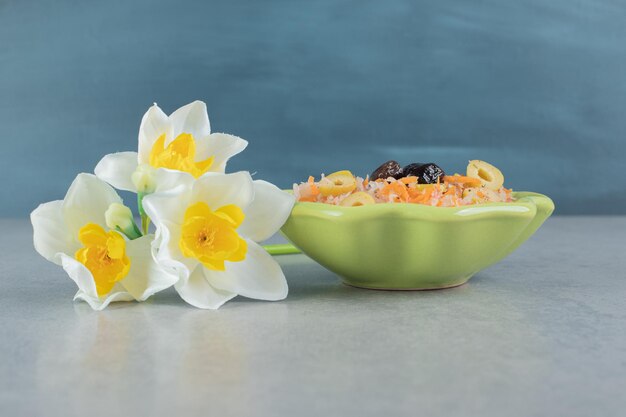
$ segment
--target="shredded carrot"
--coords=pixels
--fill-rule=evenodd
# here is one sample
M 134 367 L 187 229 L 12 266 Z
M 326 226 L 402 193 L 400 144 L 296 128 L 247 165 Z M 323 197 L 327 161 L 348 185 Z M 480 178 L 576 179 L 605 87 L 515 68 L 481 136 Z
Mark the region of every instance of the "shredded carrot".
M 449 187 L 448 190 L 443 193 L 443 196 L 454 196 L 456 193 L 456 189 L 453 187 Z
M 409 187 L 408 189 L 409 199 L 412 200 L 417 198 L 422 195 L 422 190 L 418 189 L 415 187 Z
M 426 202 L 427 200 L 426 196 L 424 194 L 420 194 L 416 196 L 411 198 L 408 202 L 422 204 Z
M 306 202 L 315 202 L 317 201 L 316 196 L 310 195 L 308 196 L 301 196 L 299 199 L 299 201 Z
M 435 187 L 427 187 L 423 188 L 411 187 L 410 189 L 411 197 L 409 201 L 413 203 L 428 204 L 430 201 L 435 190 Z
M 417 177 L 413 176 L 408 176 L 410 177 L 405 177 L 400 179 L 401 182 L 408 185 L 409 184 L 417 183 L 418 179 Z
M 381 195 L 388 198 L 391 194 L 395 194 L 398 198 L 399 202 L 406 202 L 409 197 L 408 192 L 406 188 L 402 183 L 398 182 L 393 182 L 384 186 L 381 191 Z

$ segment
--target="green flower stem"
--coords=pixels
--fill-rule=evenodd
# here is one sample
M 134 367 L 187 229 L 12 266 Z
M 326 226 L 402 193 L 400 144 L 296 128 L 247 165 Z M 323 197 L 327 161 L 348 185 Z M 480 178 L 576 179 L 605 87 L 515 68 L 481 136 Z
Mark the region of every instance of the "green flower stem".
M 141 218 L 142 227 L 143 233 L 144 235 L 148 234 L 149 231 L 150 219 L 147 215 L 144 214 Z
M 136 237 L 134 238 L 138 238 L 144 235 L 142 233 L 135 222 L 133 220 L 133 230 L 135 234 Z M 131 239 L 133 239 L 132 237 Z
M 144 210 L 143 207 L 142 201 L 145 194 L 141 192 L 140 191 L 137 195 L 137 205 L 139 213 L 141 217 L 141 225 L 142 231 L 144 235 L 148 234 L 150 222 L 150 218 L 149 217 Z
M 295 254 L 302 252 L 297 248 L 291 244 L 270 244 L 262 246 L 270 255 L 278 255 Z

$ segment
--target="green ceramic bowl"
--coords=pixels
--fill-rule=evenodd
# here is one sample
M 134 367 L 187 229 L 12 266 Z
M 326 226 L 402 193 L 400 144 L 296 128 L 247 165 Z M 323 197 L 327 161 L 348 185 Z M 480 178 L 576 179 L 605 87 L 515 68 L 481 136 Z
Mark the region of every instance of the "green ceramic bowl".
M 513 193 L 516 201 L 511 203 L 494 203 L 448 208 L 398 203 L 348 207 L 306 202 L 297 203 L 281 231 L 301 251 L 325 267 L 341 276 L 346 284 L 363 288 L 400 290 L 445 288 L 461 285 L 479 271 L 503 259 L 530 237 L 553 212 L 554 205 L 551 199 L 541 194 L 526 192 Z

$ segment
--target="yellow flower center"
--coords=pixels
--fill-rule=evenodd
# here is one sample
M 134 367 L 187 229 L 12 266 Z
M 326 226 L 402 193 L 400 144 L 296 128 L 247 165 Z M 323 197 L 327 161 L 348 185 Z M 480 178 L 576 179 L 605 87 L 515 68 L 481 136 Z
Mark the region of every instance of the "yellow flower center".
M 75 259 L 82 263 L 92 274 L 96 285 L 96 289 L 99 296 L 107 295 L 113 287 L 115 283 L 121 280 L 128 274 L 130 267 L 130 260 L 126 255 L 126 243 L 123 237 L 119 233 L 112 231 L 106 232 L 100 225 L 89 223 L 79 230 L 79 240 L 84 246 L 75 253 Z
M 227 205 L 212 211 L 206 203 L 199 202 L 187 208 L 184 218 L 179 246 L 184 256 L 197 259 L 208 269 L 223 271 L 225 267 L 225 261 L 235 262 L 242 261 L 245 257 L 247 250 L 247 244 L 238 234 L 236 230 L 241 224 L 245 217 L 243 211 L 237 205 Z
M 161 135 L 154 144 L 150 153 L 149 161 L 150 165 L 156 168 L 165 168 L 187 172 L 197 178 L 207 172 L 211 167 L 215 158 L 212 156 L 203 161 L 195 162 L 196 152 L 196 145 L 193 135 L 186 133 L 182 133 L 165 147 L 165 134 Z

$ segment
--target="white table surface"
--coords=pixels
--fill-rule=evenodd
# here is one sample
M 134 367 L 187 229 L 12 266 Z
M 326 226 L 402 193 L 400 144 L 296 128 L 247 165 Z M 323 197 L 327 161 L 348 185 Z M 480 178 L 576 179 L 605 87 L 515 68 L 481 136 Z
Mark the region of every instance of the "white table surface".
M 420 292 L 388 292 L 345 287 L 336 276 L 302 255 L 279 256 L 290 286 L 290 296 L 283 302 L 258 302 L 238 297 L 217 311 L 201 311 L 183 303 L 171 289 L 144 303 L 118 303 L 103 312 L 93 312 L 85 303 L 71 302 L 76 287 L 60 268 L 39 257 L 32 248 L 32 231 L 27 220 L 0 220 L 0 416 L 113 416 L 117 415 L 182 416 L 392 416 L 626 416 L 626 217 L 558 217 L 550 219 L 538 233 L 510 257 L 473 277 L 468 284 L 454 289 Z

